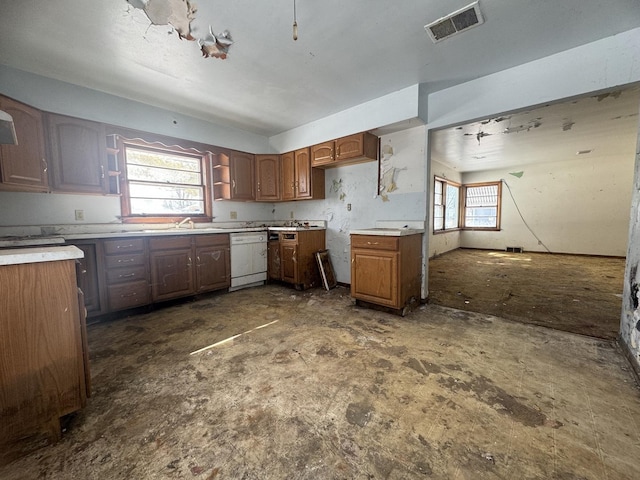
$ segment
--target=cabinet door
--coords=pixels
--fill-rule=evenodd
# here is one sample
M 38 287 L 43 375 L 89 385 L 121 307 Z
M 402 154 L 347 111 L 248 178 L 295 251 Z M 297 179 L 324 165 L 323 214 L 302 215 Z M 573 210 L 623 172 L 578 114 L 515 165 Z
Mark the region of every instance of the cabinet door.
M 351 296 L 358 299 L 399 309 L 398 300 L 398 261 L 399 253 L 388 251 L 368 249 L 356 249 L 352 248 L 351 257 Z
M 193 285 L 192 249 L 181 249 L 161 251 L 152 251 L 150 255 L 151 266 L 152 298 L 154 301 L 163 300 L 185 296 L 193 295 L 195 292 Z
M 76 243 L 75 246 L 84 252 L 84 258 L 78 259 L 79 267 L 78 284 L 84 295 L 84 305 L 89 317 L 105 313 L 105 308 L 104 289 L 102 279 L 103 271 L 100 262 L 102 258 L 102 246 L 100 241 L 88 243 Z
M 297 261 L 297 244 L 281 243 L 280 248 L 281 281 L 297 284 L 299 279 Z
M 254 155 L 238 152 L 234 152 L 230 155 L 231 191 L 231 198 L 235 200 L 255 200 L 254 185 Z
M 295 151 L 295 175 L 296 197 L 298 199 L 303 199 L 312 198 L 311 179 L 311 165 L 309 148 L 305 148 Z
M 209 247 L 199 247 L 196 251 L 196 271 L 197 291 L 198 293 L 220 289 L 224 289 L 230 287 L 230 269 L 229 246 L 211 246 Z
M 364 152 L 364 144 L 363 146 L 364 135 L 361 133 L 341 138 L 336 140 L 336 159 L 339 161 L 362 156 Z
M 256 155 L 256 176 L 257 180 L 256 191 L 256 201 L 277 201 L 281 199 L 280 188 L 280 155 Z
M 311 153 L 312 165 L 313 167 L 322 166 L 333 163 L 335 160 L 334 150 L 335 142 L 333 141 L 329 141 L 311 147 Z
M 1 187 L 6 189 L 34 191 L 48 191 L 47 164 L 45 158 L 43 119 L 40 111 L 5 97 L 0 97 L 0 108 L 12 116 L 18 140 L 18 145 L 0 145 L 0 157 Z
M 56 115 L 47 115 L 49 139 L 53 189 L 57 191 L 100 194 L 107 193 L 106 166 L 106 131 L 102 124 L 74 118 Z
M 295 152 L 289 152 L 281 155 L 282 181 L 282 200 L 292 200 L 296 198 L 295 179 L 296 181 L 295 174 L 296 174 L 295 167 Z

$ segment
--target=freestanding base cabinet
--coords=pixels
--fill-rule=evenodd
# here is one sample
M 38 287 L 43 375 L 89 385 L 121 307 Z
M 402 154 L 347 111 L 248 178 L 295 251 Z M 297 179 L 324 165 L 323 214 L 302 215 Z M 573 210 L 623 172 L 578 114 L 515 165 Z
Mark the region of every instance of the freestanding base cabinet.
M 61 435 L 60 418 L 85 406 L 90 387 L 84 311 L 82 295 L 77 287 L 75 258 L 82 258 L 82 251 L 72 246 L 4 250 L 0 251 L 0 466 L 30 451 L 59 439 Z
M 351 296 L 356 299 L 356 304 L 365 306 L 376 305 L 388 308 L 404 316 L 410 306 L 419 302 L 421 291 L 422 245 L 420 234 L 401 236 L 392 236 L 351 234 Z

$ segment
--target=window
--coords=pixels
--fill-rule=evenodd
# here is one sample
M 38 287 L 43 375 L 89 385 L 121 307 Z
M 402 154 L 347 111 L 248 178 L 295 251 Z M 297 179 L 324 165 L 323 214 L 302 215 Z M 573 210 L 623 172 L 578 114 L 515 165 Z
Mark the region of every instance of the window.
M 499 230 L 500 210 L 501 186 L 500 182 L 477 184 L 464 185 L 465 198 L 464 215 L 464 223 L 463 227 L 467 229 L 484 229 Z
M 139 218 L 160 217 L 170 222 L 173 218 L 194 217 L 211 218 L 206 184 L 206 165 L 207 155 L 195 150 L 186 150 L 179 147 L 168 147 L 158 144 L 151 144 L 138 140 L 123 140 L 119 143 L 123 159 L 125 186 L 122 197 L 123 218 Z
M 439 177 L 435 177 L 434 190 L 434 231 L 442 231 L 458 229 L 460 225 L 459 217 L 460 207 L 460 184 L 455 183 Z
M 439 177 L 435 177 L 434 188 L 434 233 L 443 232 L 457 229 L 490 230 L 500 230 L 501 182 L 494 182 L 462 185 Z M 461 211 L 464 213 L 460 222 Z M 463 209 L 459 208 L 463 203 Z

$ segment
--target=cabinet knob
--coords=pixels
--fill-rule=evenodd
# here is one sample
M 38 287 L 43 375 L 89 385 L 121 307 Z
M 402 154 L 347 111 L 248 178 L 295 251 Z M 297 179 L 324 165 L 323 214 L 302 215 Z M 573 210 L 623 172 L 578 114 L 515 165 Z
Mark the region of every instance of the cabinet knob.
M 41 159 L 43 167 L 43 172 L 47 172 L 48 170 L 48 164 L 45 158 L 43 158 Z
M 101 178 L 104 179 L 105 177 L 105 170 L 103 165 L 100 166 L 101 172 Z
M 235 193 L 236 190 L 236 183 L 234 178 L 232 181 L 232 188 Z

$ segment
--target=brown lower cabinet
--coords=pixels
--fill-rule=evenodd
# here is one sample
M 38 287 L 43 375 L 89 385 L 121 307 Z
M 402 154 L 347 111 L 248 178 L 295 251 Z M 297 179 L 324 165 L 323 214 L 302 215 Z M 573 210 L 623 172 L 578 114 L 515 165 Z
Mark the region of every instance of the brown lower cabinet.
M 419 301 L 421 293 L 422 243 L 421 234 L 402 236 L 384 236 L 351 234 L 351 296 L 357 300 L 390 308 L 404 314 L 406 308 L 412 303 Z
M 325 249 L 325 229 L 322 230 L 301 230 L 289 232 L 280 232 L 277 240 L 271 240 L 268 245 L 268 274 L 270 279 L 277 280 L 292 284 L 299 289 L 307 289 L 321 284 L 319 272 L 314 253 Z
M 60 418 L 84 407 L 90 392 L 84 309 L 80 305 L 75 260 L 65 260 L 0 266 L 0 309 L 2 316 L 0 323 L 0 465 L 6 464 L 20 456 L 61 438 Z
M 228 288 L 230 284 L 229 236 L 225 234 L 164 236 L 155 238 L 139 237 L 127 237 L 112 239 L 80 240 L 72 242 L 86 254 L 79 266 L 78 284 L 85 295 L 85 307 L 89 318 L 116 311 L 140 307 L 156 302 Z

